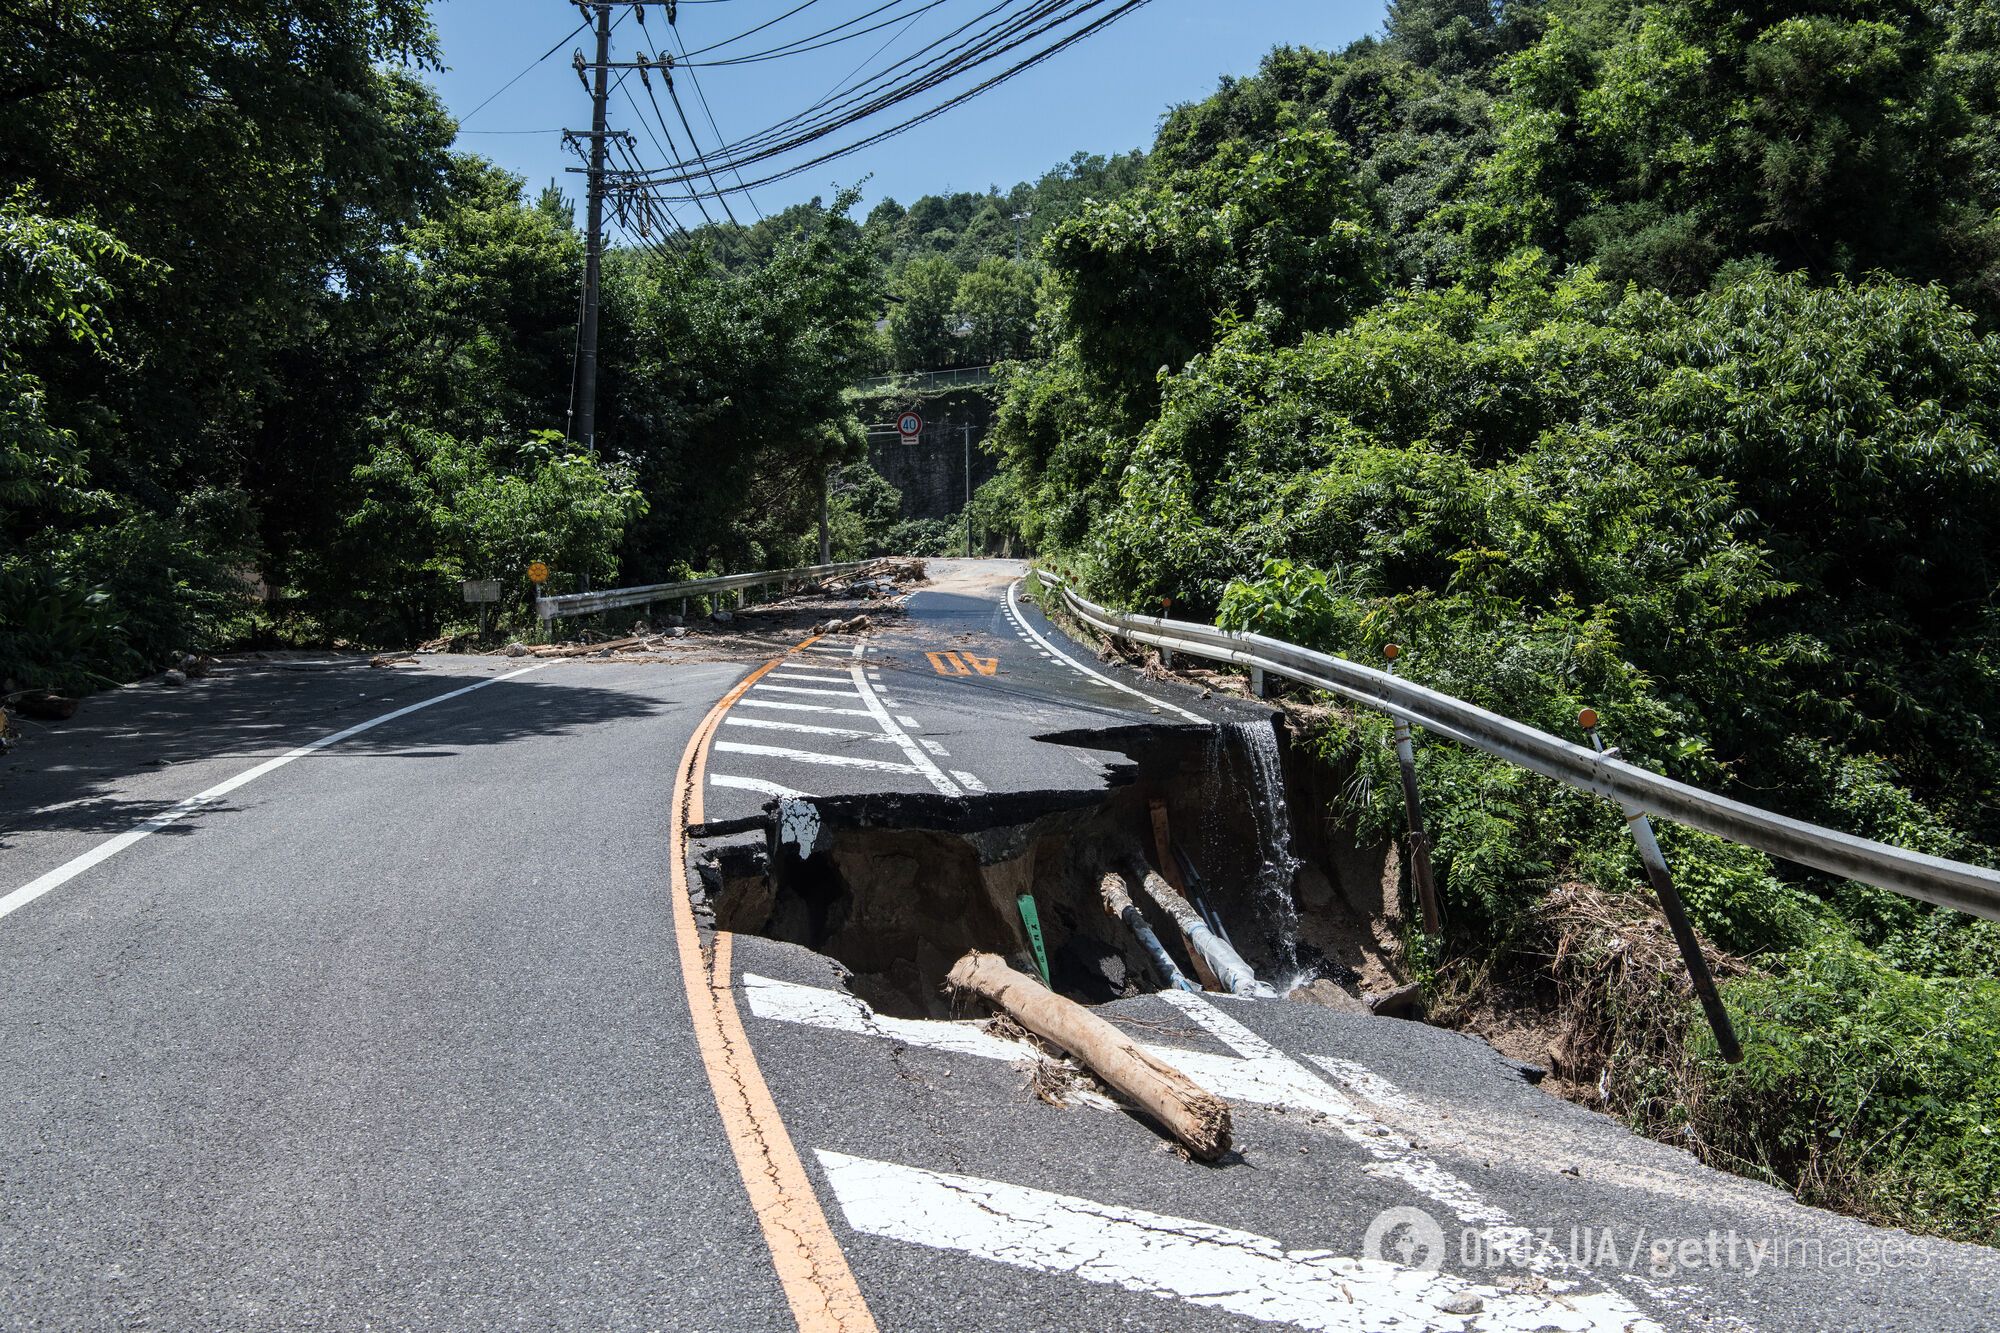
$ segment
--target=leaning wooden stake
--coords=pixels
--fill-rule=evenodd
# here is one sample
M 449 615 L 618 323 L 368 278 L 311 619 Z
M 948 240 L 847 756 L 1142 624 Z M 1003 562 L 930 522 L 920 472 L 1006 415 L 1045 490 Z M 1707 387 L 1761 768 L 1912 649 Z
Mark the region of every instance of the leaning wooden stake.
M 1010 968 L 999 956 L 973 951 L 962 957 L 947 976 L 952 988 L 974 991 L 1025 1028 L 1070 1053 L 1172 1135 L 1197 1159 L 1214 1160 L 1230 1150 L 1231 1124 L 1227 1103 L 1202 1089 L 1180 1071 L 1152 1057 L 1118 1029 L 1080 1005 L 1050 991 L 1033 979 Z

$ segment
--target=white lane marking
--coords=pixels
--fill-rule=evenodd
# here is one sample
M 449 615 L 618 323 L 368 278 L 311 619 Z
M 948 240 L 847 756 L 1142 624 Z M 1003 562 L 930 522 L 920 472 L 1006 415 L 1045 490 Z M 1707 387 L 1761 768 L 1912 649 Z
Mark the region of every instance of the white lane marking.
M 778 710 L 796 711 L 860 717 L 873 717 L 867 709 L 841 707 L 757 698 L 745 696 L 737 701 L 736 707 L 748 706 Z
M 712 748 L 720 752 L 761 756 L 794 762 L 826 766 L 860 768 L 878 771 L 911 774 L 920 773 L 920 769 L 912 765 L 845 755 L 838 755 L 773 746 L 729 741 L 716 741 Z
M 1357 1062 L 1335 1057 L 1309 1055 L 1309 1060 L 1331 1074 L 1355 1093 L 1378 1106 L 1389 1108 L 1408 1114 L 1421 1114 L 1419 1105 L 1381 1077 Z
M 1486 1201 L 1468 1184 L 1436 1164 L 1399 1131 L 1367 1114 L 1327 1083 L 1203 999 L 1184 992 L 1162 992 L 1158 994 L 1239 1054 L 1231 1056 L 1141 1042 L 1142 1049 L 1228 1101 L 1302 1112 L 1318 1117 L 1377 1161 L 1370 1173 L 1408 1185 L 1452 1212 L 1464 1225 L 1479 1228 L 1486 1253 L 1507 1255 L 1551 1282 L 1590 1276 L 1555 1249 Z M 760 990 L 752 994 L 753 1011 L 770 1019 L 880 1035 L 886 1022 L 857 997 L 759 978 Z M 990 1058 L 1019 1060 L 1018 1053 L 968 1045 L 952 1029 L 957 1025 L 935 1020 L 900 1020 L 893 1038 L 904 1043 Z M 1601 1297 L 1622 1311 L 1620 1319 L 1603 1325 L 1633 1333 L 1660 1333 L 1659 1327 L 1616 1291 Z M 1386 1080 L 1376 1078 L 1372 1098 L 1409 1100 Z M 857 1006 L 860 1017 L 828 1021 L 833 1004 Z
M 921 730 L 921 723 L 912 716 L 897 714 L 896 719 L 904 728 L 912 730 Z
M 879 733 L 847 728 L 831 727 L 761 718 L 728 716 L 723 719 L 724 725 L 826 736 L 860 741 L 890 743 L 893 739 Z
M 1176 714 L 1191 722 L 1205 723 L 1206 719 L 1191 711 L 1162 699 L 1144 693 L 1133 687 L 1083 665 L 1064 653 L 1028 624 L 1019 608 L 1017 596 L 1022 581 L 1017 579 L 1008 587 L 1007 606 L 1010 616 L 1047 653 L 1079 672 L 1104 684 L 1162 709 Z
M 936 757 L 949 758 L 949 751 L 942 744 L 935 740 L 927 737 L 919 737 L 919 742 L 929 753 Z
M 1480 1229 L 1485 1253 L 1503 1255 L 1542 1276 L 1574 1277 L 1582 1273 L 1554 1244 L 1515 1222 L 1504 1210 L 1486 1201 L 1472 1186 L 1425 1155 L 1409 1137 L 1368 1115 L 1321 1078 L 1203 998 L 1187 992 L 1160 992 L 1158 996 L 1237 1052 L 1249 1081 L 1267 1086 L 1263 1093 L 1246 1093 L 1244 1099 L 1291 1106 L 1320 1114 L 1334 1129 L 1377 1160 L 1369 1173 L 1404 1183 L 1452 1212 L 1464 1225 Z M 1651 1332 L 1659 1327 L 1614 1292 L 1606 1298 L 1622 1303 L 1627 1323 L 1613 1326 Z M 1219 1087 L 1210 1088 L 1221 1096 L 1233 1096 Z M 1191 1068 L 1186 1071 L 1200 1082 L 1202 1076 Z
M 787 664 L 784 668 L 768 673 L 772 677 L 791 677 L 804 680 L 832 681 L 845 679 L 845 670 L 838 666 L 812 666 Z
M 821 1149 L 815 1153 L 850 1226 L 864 1233 L 1217 1309 L 1259 1321 L 1343 1333 L 1553 1330 L 1617 1330 L 1622 1316 L 1615 1299 L 1553 1282 L 1542 1292 L 1514 1291 L 1475 1283 L 1451 1274 L 1318 1250 L 1288 1250 L 1276 1239 L 1236 1229 L 988 1180 L 875 1161 Z M 1441 1307 L 1463 1304 L 1475 1312 L 1458 1314 Z
M 780 693 L 854 698 L 853 691 L 814 688 L 802 686 L 768 685 L 760 681 L 751 687 L 753 691 L 766 691 Z
M 892 736 L 913 765 L 915 771 L 920 773 L 944 796 L 962 795 L 962 789 L 937 766 L 918 744 L 899 727 L 867 680 L 862 667 L 858 664 L 850 668 L 851 678 L 864 703 L 884 732 Z
M 801 798 L 809 794 L 779 784 L 754 778 L 715 774 L 710 774 L 709 781 L 712 786 L 750 791 L 779 798 Z
M 971 792 L 985 795 L 989 789 L 983 781 L 971 773 L 961 770 L 951 770 L 951 775 Z
M 901 1019 L 875 1013 L 865 1000 L 851 993 L 775 980 L 747 972 L 741 974 L 741 984 L 752 1013 L 762 1018 L 896 1040 L 904 1044 L 1006 1062 L 1037 1062 L 1041 1053 L 1025 1041 L 1000 1039 L 986 1032 L 982 1022 Z
M 189 797 L 0 898 L 0 919 L 11 914 L 78 875 L 227 794 L 298 759 L 389 722 L 494 684 L 544 669 L 554 663 L 542 663 L 492 677 L 410 704 L 319 738 L 256 765 Z

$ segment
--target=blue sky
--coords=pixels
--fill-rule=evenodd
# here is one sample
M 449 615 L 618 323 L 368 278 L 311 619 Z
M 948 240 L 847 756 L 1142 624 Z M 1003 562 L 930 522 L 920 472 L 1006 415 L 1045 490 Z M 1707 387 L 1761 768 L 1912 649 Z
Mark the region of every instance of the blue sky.
M 1154 0 L 1111 27 L 938 119 L 855 155 L 754 192 L 766 213 L 869 176 L 865 204 L 888 195 L 907 203 L 923 193 L 1007 187 L 1040 174 L 1078 150 L 1109 154 L 1148 145 L 1166 108 L 1210 93 L 1223 75 L 1253 73 L 1264 53 L 1279 44 L 1335 47 L 1380 28 L 1384 10 L 1375 0 Z M 532 189 L 554 177 L 574 195 L 581 179 L 562 170 L 577 163 L 552 130 L 588 127 L 589 101 L 569 63 L 571 50 L 587 41 L 581 33 L 480 110 L 473 109 L 581 22 L 576 9 L 562 0 L 437 0 L 432 9 L 447 69 L 429 76 L 462 124 L 460 145 L 527 177 Z M 949 0 L 898 36 L 900 25 L 822 50 L 771 61 L 701 70 L 696 75 L 722 133 L 733 138 L 753 133 L 813 103 L 892 37 L 870 70 L 933 40 L 987 7 L 983 0 Z M 795 8 L 800 0 L 682 0 L 678 13 L 680 37 L 691 52 Z M 800 14 L 713 55 L 755 51 L 829 27 L 874 7 L 880 0 L 813 0 Z M 621 90 L 611 98 L 611 125 L 635 132 L 648 162 L 664 157 L 643 129 L 652 110 L 634 79 L 629 87 L 639 111 Z M 647 5 L 651 41 L 628 16 L 615 32 L 616 59 L 671 43 L 662 5 Z M 705 148 L 716 140 L 682 72 L 676 86 Z M 683 134 L 670 101 L 659 97 L 676 140 Z

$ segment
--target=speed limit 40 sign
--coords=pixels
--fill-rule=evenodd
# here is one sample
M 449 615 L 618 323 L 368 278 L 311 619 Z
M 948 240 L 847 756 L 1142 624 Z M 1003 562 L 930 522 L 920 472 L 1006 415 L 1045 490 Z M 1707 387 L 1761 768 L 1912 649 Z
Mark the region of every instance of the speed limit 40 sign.
M 908 411 L 901 414 L 896 425 L 902 442 L 907 444 L 916 442 L 922 432 L 923 418 L 916 411 Z

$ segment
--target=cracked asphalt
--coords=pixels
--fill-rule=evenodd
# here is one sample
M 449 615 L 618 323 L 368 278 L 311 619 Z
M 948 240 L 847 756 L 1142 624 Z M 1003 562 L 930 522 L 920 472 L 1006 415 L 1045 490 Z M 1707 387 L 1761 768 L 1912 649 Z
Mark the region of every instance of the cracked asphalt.
M 238 664 L 176 692 L 148 684 L 90 699 L 73 723 L 36 732 L 0 765 L 0 1328 L 37 1329 L 775 1329 L 841 1326 L 800 1318 L 731 1149 L 677 959 L 667 828 L 676 766 L 710 710 L 746 676 L 746 662 L 557 662 L 521 676 L 519 660 L 435 657 L 401 671 L 344 661 Z M 969 1053 L 961 1027 L 852 1017 L 833 961 L 768 939 L 736 936 L 721 980 L 826 1225 L 879 1329 L 1569 1328 L 1600 1297 L 1661 1328 L 1977 1330 L 2000 1324 L 2000 1265 L 1991 1251 L 1899 1236 L 1803 1207 L 1535 1089 L 1482 1042 L 1435 1028 L 1279 1002 L 1123 1000 L 1107 1016 L 1231 1080 L 1239 1152 L 1215 1167 L 1186 1162 L 1133 1116 L 1086 1098 L 1038 1101 L 1022 1060 Z M 765 693 L 858 714 L 763 713 L 855 734 L 796 733 L 711 755 L 705 773 L 803 790 L 936 789 L 925 768 L 999 792 L 1096 785 L 1115 756 L 1040 744 L 1035 735 L 1173 716 L 1050 655 L 1051 648 L 1152 698 L 1208 716 L 1239 708 L 1105 666 L 1006 595 L 1017 565 L 938 560 L 933 582 L 865 640 L 860 674 L 908 745 L 881 728 L 846 661 L 819 673 L 858 697 Z M 1419 1208 L 1440 1225 L 1442 1274 L 1362 1262 L 1371 1222 L 1391 1208 Z M 178 804 L 309 742 L 469 685 L 479 687 L 309 752 L 190 810 Z M 179 809 L 176 817 L 10 909 L 7 898 Z M 1730 1235 L 1789 1244 L 1800 1261 L 1749 1266 L 1728 1252 Z M 762 792 L 708 784 L 708 819 L 755 810 Z M 991 1240 L 928 1197 L 982 1199 Z M 886 756 L 909 772 L 800 759 L 795 754 Z

